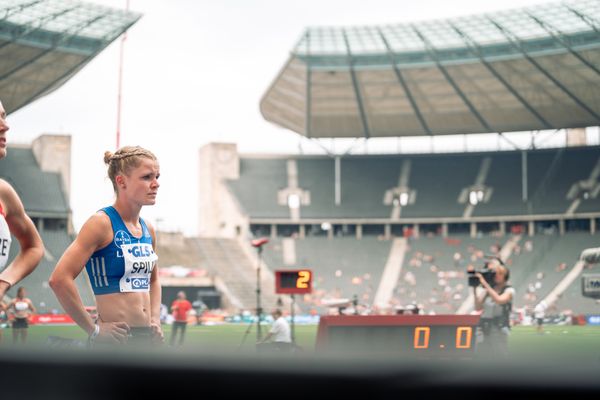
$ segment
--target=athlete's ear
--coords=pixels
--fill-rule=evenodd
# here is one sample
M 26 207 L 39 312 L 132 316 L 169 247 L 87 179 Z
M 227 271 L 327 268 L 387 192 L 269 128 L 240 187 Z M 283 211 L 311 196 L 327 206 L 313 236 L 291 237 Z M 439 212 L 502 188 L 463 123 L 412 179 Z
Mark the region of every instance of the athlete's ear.
M 122 189 L 126 189 L 125 180 L 123 176 L 121 175 L 117 175 L 115 178 L 117 185 Z

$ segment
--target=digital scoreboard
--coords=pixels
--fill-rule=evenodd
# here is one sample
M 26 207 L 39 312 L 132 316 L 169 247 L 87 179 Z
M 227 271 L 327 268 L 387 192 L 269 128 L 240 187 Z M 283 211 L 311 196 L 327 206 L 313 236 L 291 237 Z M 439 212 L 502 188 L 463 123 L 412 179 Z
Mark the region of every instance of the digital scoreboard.
M 582 295 L 585 297 L 600 299 L 600 274 L 584 274 L 581 279 L 582 289 Z
M 443 357 L 456 358 L 471 358 L 474 353 L 476 341 L 476 329 L 480 317 L 476 315 L 376 315 L 372 316 L 352 315 L 342 315 L 338 316 L 321 316 L 317 335 L 316 348 L 317 352 L 324 352 L 350 354 L 361 354 L 393 356 L 399 355 L 425 359 Z
M 278 294 L 304 294 L 312 292 L 312 285 L 313 275 L 311 270 L 305 269 L 298 270 L 275 270 L 275 292 Z

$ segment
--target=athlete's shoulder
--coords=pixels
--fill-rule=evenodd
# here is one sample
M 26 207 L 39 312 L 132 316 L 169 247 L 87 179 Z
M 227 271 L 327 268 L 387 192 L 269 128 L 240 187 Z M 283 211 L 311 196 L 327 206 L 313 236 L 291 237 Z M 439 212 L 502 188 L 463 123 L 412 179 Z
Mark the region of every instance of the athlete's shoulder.
M 77 237 L 77 240 L 86 242 L 95 243 L 106 242 L 112 235 L 112 227 L 110 219 L 104 212 L 97 212 L 90 216 L 81 228 Z
M 84 226 L 87 225 L 93 227 L 110 227 L 111 225 L 110 217 L 104 212 L 102 211 L 97 211 L 97 212 L 90 216 L 87 221 L 86 221 Z
M 23 208 L 22 203 L 17 193 L 10 183 L 0 178 L 0 201 L 2 205 L 4 211 L 7 215 L 12 214 L 15 212 L 19 213 Z

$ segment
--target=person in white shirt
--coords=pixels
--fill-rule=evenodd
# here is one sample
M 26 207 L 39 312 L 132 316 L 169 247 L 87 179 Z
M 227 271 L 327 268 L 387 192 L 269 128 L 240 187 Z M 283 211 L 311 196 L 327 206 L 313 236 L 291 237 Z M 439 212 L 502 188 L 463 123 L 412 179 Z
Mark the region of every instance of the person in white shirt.
M 543 300 L 535 306 L 534 311 L 534 317 L 536 321 L 536 330 L 538 334 L 543 334 L 543 321 L 545 316 L 545 312 L 547 308 L 547 303 Z
M 292 347 L 291 330 L 288 321 L 284 318 L 280 309 L 275 309 L 272 314 L 274 321 L 270 330 L 267 334 L 257 345 L 269 344 L 274 351 L 290 351 Z

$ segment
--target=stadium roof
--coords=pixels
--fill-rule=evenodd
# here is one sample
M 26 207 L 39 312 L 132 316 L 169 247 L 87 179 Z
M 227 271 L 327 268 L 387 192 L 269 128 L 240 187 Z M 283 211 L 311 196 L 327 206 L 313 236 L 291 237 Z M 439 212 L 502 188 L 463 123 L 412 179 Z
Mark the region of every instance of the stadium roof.
M 596 0 L 578 0 L 494 13 L 443 20 L 363 27 L 318 27 L 306 29 L 287 62 L 262 99 L 260 106 L 264 119 L 308 137 L 386 137 L 521 131 L 597 126 L 600 121 L 600 3 Z
M 93 58 L 137 21 L 142 14 L 130 12 L 69 0 L 0 0 L 0 92 L 3 104 L 8 114 L 53 91 L 65 83 Z

